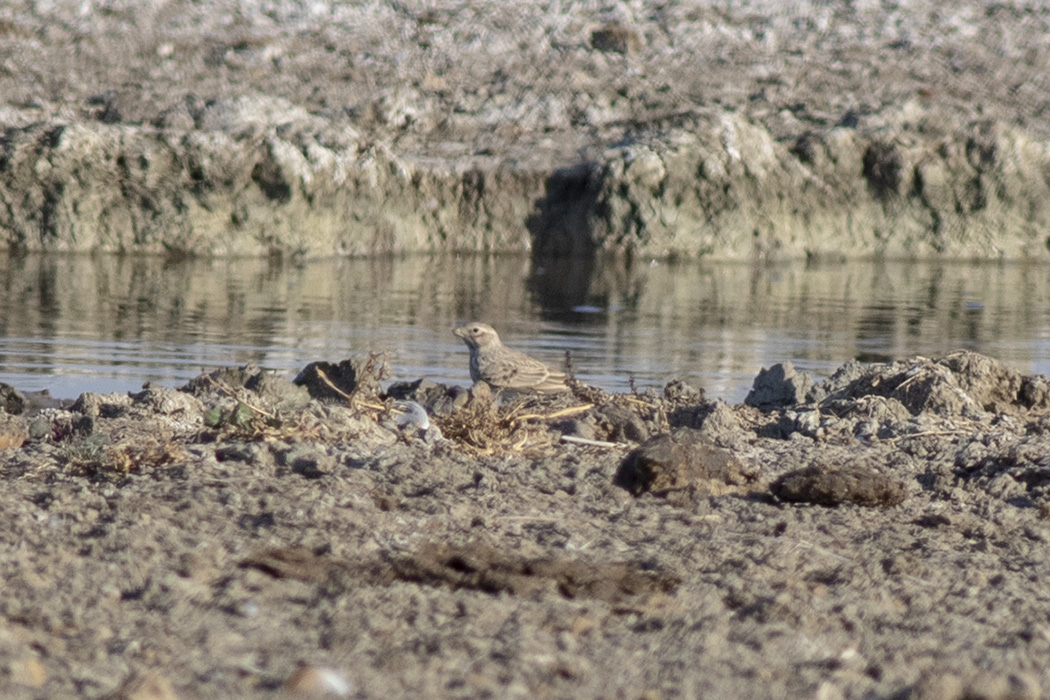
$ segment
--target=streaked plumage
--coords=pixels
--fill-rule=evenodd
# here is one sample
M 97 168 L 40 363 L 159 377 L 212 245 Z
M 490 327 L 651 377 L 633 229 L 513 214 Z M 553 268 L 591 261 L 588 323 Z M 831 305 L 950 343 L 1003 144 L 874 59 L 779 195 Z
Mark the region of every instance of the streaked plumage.
M 494 389 L 507 389 L 517 391 L 534 391 L 544 393 L 567 391 L 566 374 L 554 371 L 541 362 L 503 345 L 496 331 L 487 324 L 475 322 L 454 329 L 453 333 L 464 340 L 470 351 L 470 374 L 473 382 L 484 382 Z

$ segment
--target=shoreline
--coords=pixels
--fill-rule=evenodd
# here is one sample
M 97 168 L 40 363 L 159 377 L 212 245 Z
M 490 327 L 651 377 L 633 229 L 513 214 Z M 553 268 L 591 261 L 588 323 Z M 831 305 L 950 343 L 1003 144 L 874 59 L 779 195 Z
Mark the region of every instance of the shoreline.
M 1007 4 L 990 8 L 975 0 L 930 13 L 902 4 L 892 7 L 759 3 L 747 14 L 729 5 L 612 6 L 601 14 L 568 4 L 559 15 L 536 3 L 519 4 L 509 13 L 493 7 L 404 7 L 373 1 L 355 9 L 294 2 L 268 12 L 231 4 L 212 13 L 179 0 L 148 7 L 114 1 L 105 12 L 75 12 L 72 5 L 41 16 L 29 2 L 11 6 L 3 40 L 14 58 L 0 80 L 8 102 L 0 112 L 0 245 L 11 249 L 145 252 L 210 256 L 324 256 L 460 250 L 589 255 L 609 251 L 659 258 L 774 260 L 834 256 L 1049 260 L 1050 132 L 1046 119 L 1050 51 L 1043 41 L 1050 19 Z

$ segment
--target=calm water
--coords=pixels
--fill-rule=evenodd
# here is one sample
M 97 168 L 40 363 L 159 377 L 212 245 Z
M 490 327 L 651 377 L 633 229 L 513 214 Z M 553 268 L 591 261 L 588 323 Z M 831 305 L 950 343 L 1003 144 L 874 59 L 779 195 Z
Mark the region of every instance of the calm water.
M 175 387 L 204 370 L 251 361 L 290 377 L 310 361 L 366 356 L 369 350 L 390 350 L 396 378 L 469 384 L 466 349 L 449 331 L 457 323 L 479 319 L 493 324 L 510 345 L 557 365 L 569 350 L 579 378 L 612 391 L 657 386 L 678 375 L 729 401 L 741 401 L 758 369 L 786 359 L 820 377 L 852 358 L 873 361 L 966 348 L 991 354 L 1024 373 L 1050 373 L 1050 269 L 1044 266 L 889 262 L 755 267 L 738 264 L 611 264 L 556 261 L 543 264 L 519 257 L 421 257 L 374 260 L 332 260 L 294 264 L 255 259 L 170 262 L 155 258 L 63 255 L 6 257 L 0 252 L 0 380 L 27 391 L 47 389 L 56 397 L 74 397 L 82 392 L 134 391 L 146 380 Z

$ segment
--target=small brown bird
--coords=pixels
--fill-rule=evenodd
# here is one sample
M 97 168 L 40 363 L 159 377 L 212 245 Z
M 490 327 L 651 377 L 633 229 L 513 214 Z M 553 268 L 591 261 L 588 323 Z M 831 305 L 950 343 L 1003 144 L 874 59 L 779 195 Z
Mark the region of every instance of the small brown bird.
M 484 382 L 494 389 L 506 389 L 516 391 L 532 391 L 544 393 L 567 391 L 566 374 L 554 371 L 541 362 L 503 345 L 496 331 L 490 325 L 474 322 L 467 325 L 453 329 L 453 333 L 464 340 L 470 351 L 470 374 L 473 382 Z

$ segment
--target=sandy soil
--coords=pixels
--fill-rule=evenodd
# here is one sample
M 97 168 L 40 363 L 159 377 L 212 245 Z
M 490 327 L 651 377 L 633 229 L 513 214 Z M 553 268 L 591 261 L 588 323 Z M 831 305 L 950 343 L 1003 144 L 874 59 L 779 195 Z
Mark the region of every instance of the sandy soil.
M 393 385 L 388 396 L 374 392 L 379 363 L 323 368 L 349 400 L 312 375 L 303 388 L 249 367 L 202 376 L 181 390 L 150 388 L 128 395 L 83 395 L 73 407 L 20 410 L 18 393 L 7 389 L 0 438 L 4 491 L 0 559 L 0 681 L 3 697 L 276 697 L 327 673 L 335 697 L 764 698 L 1039 698 L 1050 684 L 1050 599 L 1042 582 L 1048 566 L 1050 385 L 1044 377 L 1023 377 L 982 355 L 960 354 L 869 366 L 852 363 L 819 385 L 781 365 L 759 375 L 747 405 L 729 406 L 677 382 L 660 394 L 614 395 L 577 385 L 573 396 L 492 399 L 425 382 Z M 430 427 L 403 421 L 394 396 L 428 408 Z

